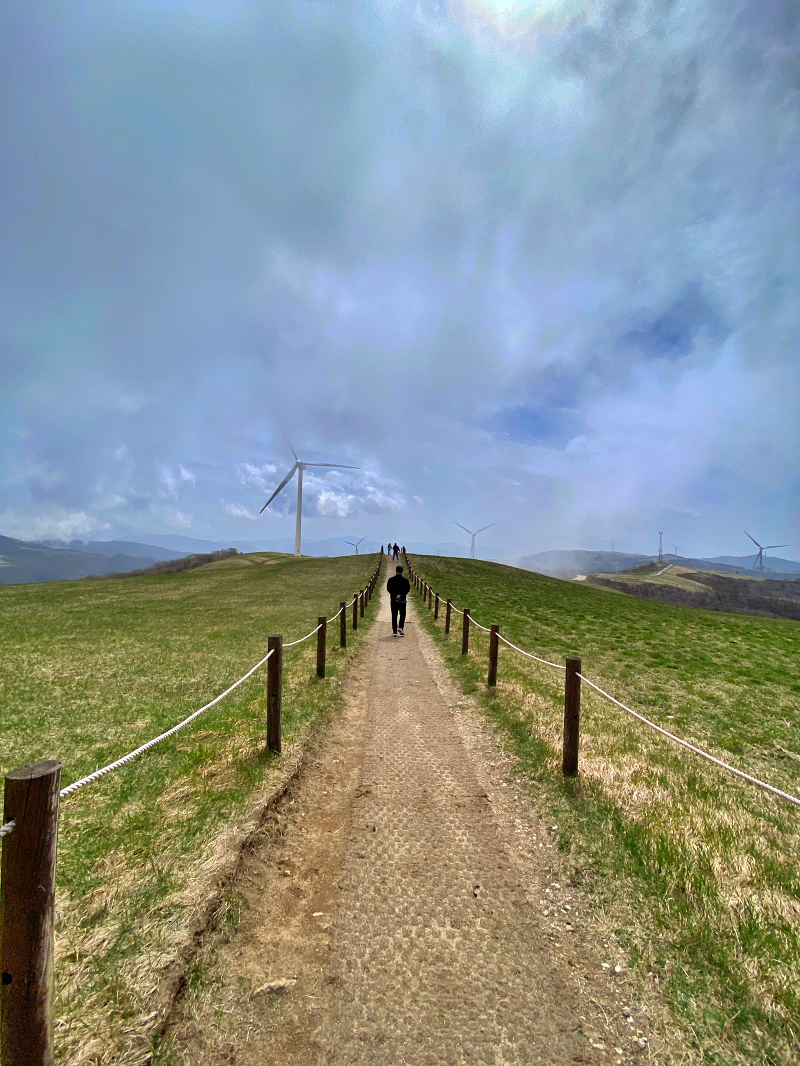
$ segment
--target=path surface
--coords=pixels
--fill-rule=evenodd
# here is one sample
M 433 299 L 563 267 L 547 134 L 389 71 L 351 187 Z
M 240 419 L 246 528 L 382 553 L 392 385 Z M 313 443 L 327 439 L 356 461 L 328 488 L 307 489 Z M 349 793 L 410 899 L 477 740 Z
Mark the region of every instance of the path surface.
M 272 816 L 262 841 L 247 858 L 241 886 L 248 905 L 237 934 L 204 947 L 205 978 L 184 1005 L 171 1037 L 192 1066 L 227 1062 L 329 1066 L 357 1063 L 371 1066 L 630 1062 L 643 1055 L 634 1024 L 624 1018 L 625 986 L 579 928 L 580 895 L 558 881 L 558 865 L 549 836 L 533 814 L 526 798 L 503 781 L 504 763 L 479 719 L 452 687 L 431 641 L 417 628 L 411 603 L 405 638 L 392 638 L 387 595 L 384 591 L 378 619 L 350 679 L 347 706 L 288 799 Z

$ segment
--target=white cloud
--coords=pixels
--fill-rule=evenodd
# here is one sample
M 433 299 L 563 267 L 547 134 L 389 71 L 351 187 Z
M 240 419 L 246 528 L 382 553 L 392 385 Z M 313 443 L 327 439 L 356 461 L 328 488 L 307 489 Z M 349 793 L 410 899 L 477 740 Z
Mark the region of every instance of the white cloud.
M 257 488 L 264 492 L 268 492 L 276 487 L 277 481 L 274 476 L 278 469 L 276 465 L 269 463 L 258 465 L 248 462 L 241 462 L 236 465 L 236 474 L 239 481 L 244 486 Z
M 257 521 L 260 516 L 239 503 L 229 503 L 223 500 L 222 502 L 225 513 L 235 518 L 243 518 L 252 521 Z
M 174 474 L 170 466 L 164 465 L 160 465 L 158 468 L 159 479 L 166 487 L 169 493 L 173 494 L 176 492 L 179 483 Z
M 92 533 L 109 529 L 110 525 L 84 512 L 58 512 L 32 517 L 10 511 L 0 514 L 0 528 L 4 535 L 25 540 L 54 539 L 68 540 Z
M 196 475 L 192 472 L 188 470 L 181 464 L 179 466 L 179 475 L 182 482 L 189 482 L 195 485 L 196 479 Z
M 184 529 L 192 528 L 193 520 L 193 515 L 187 514 L 175 509 L 167 509 L 163 514 L 163 518 L 166 523 L 173 528 Z
M 353 512 L 356 501 L 355 497 L 323 488 L 318 494 L 317 503 L 317 510 L 320 515 L 344 518 Z

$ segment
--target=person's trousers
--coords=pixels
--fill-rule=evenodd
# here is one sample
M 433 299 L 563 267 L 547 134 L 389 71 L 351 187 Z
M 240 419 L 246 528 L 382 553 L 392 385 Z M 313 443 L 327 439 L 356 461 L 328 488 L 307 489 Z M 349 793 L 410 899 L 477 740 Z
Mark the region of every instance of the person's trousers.
M 398 628 L 403 629 L 406 615 L 406 602 L 391 601 L 392 623 L 393 632 L 396 633 Z

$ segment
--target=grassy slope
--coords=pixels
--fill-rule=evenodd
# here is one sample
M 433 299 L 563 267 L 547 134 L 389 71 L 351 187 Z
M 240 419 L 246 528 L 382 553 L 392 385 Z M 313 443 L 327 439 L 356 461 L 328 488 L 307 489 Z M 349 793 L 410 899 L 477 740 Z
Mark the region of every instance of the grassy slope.
M 423 623 L 434 632 L 458 682 L 477 695 L 487 714 L 503 727 L 543 812 L 560 826 L 560 846 L 599 892 L 642 983 L 659 981 L 672 1015 L 704 1063 L 788 1063 L 800 1060 L 800 879 L 797 866 L 800 811 L 677 747 L 583 686 L 581 772 L 577 781 L 564 781 L 559 772 L 564 673 L 531 662 L 501 644 L 498 689 L 485 689 L 487 637 L 473 627 L 470 656 L 460 656 L 460 618 L 455 615 L 449 639 L 426 611 Z M 797 795 L 800 791 L 800 760 L 797 729 L 800 718 L 800 684 L 796 671 L 800 634 L 797 622 L 731 615 L 633 599 L 616 593 L 478 561 L 410 556 L 412 564 L 440 593 L 487 625 L 498 622 L 505 637 L 537 654 L 561 663 L 569 653 L 582 656 L 584 674 L 650 719 L 743 769 Z
M 376 563 L 376 555 L 328 560 L 262 554 L 239 557 L 181 575 L 0 588 L 2 680 L 1 685 L 0 768 L 3 772 L 44 757 L 62 759 L 64 785 L 114 759 L 170 727 L 229 686 L 266 654 L 267 634 L 282 631 L 285 642 L 307 634 L 321 612 L 331 616 L 365 582 Z M 260 672 L 182 732 L 115 773 L 67 798 L 62 805 L 58 873 L 59 940 L 57 1049 L 60 1062 L 140 1062 L 148 1052 L 147 1020 L 156 1005 L 159 974 L 171 958 L 196 898 L 194 883 L 200 870 L 213 863 L 220 835 L 236 824 L 281 762 L 265 750 L 264 672 Z M 348 625 L 348 651 L 338 649 L 338 622 L 328 630 L 328 679 L 315 678 L 315 638 L 284 653 L 284 750 L 339 704 L 341 669 L 357 643 Z

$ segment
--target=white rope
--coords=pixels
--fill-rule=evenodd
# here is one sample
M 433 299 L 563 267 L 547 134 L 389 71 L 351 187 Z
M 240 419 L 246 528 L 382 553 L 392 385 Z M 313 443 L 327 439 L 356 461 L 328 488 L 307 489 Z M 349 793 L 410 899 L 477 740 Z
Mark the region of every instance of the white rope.
M 16 826 L 16 820 L 12 820 L 5 824 L 0 827 L 0 839 L 12 833 Z
M 249 670 L 246 674 L 213 700 L 164 733 L 142 745 L 138 748 L 112 763 L 73 783 L 60 791 L 60 799 L 65 798 L 79 789 L 127 763 L 150 748 L 178 732 L 201 714 L 219 702 L 254 673 L 259 668 L 266 662 L 273 653 L 273 648 L 262 660 Z
M 319 625 L 304 637 L 289 643 L 285 643 L 281 646 L 285 649 L 294 646 L 303 642 L 308 639 L 316 633 L 322 628 L 321 622 Z
M 507 645 L 527 657 L 547 665 L 564 671 L 566 670 L 566 666 L 551 662 L 523 650 L 506 639 L 502 634 L 498 634 L 500 640 L 504 641 Z
M 476 619 L 470 615 L 470 619 L 471 623 L 475 624 L 477 627 L 486 632 L 491 632 L 490 628 L 485 627 L 479 623 L 478 623 Z
M 455 605 L 451 603 L 451 605 L 452 609 L 456 611 L 458 614 L 463 615 L 464 612 L 459 610 Z
M 579 677 L 599 693 L 643 723 L 682 746 L 726 770 L 780 797 L 800 806 L 800 799 L 742 771 L 709 754 L 703 750 L 672 734 L 623 704 L 579 673 Z

